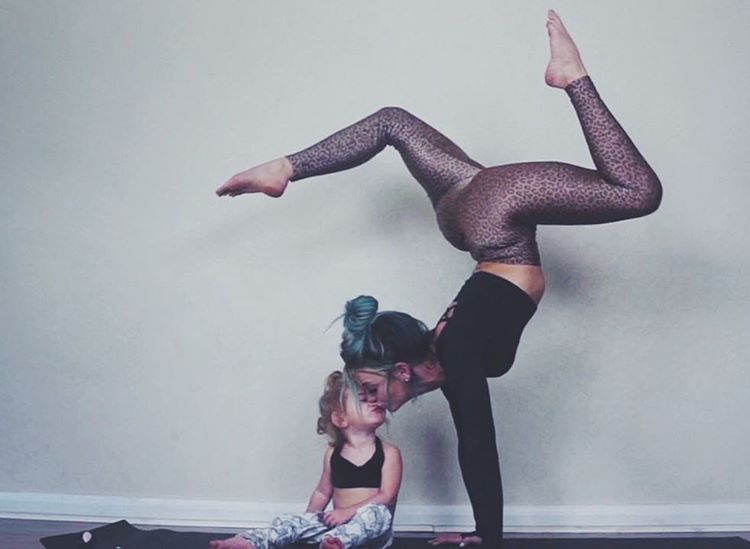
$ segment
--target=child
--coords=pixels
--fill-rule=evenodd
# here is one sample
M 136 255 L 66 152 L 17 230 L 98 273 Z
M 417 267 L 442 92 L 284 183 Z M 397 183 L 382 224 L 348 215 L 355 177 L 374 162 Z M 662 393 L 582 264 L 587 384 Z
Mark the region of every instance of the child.
M 392 521 L 402 474 L 402 462 L 399 449 L 393 445 L 381 442 L 374 432 L 385 422 L 385 409 L 380 405 L 359 401 L 359 397 L 346 389 L 342 373 L 336 370 L 328 376 L 324 393 L 319 401 L 320 415 L 317 429 L 319 434 L 329 434 L 331 446 L 325 451 L 322 475 L 314 491 L 304 514 L 280 516 L 273 520 L 270 528 L 248 530 L 228 539 L 210 542 L 210 549 L 277 549 L 294 542 L 319 543 L 320 549 L 344 549 L 365 545 L 374 549 L 384 549 L 392 543 Z M 334 508 L 326 513 L 325 509 L 332 498 Z

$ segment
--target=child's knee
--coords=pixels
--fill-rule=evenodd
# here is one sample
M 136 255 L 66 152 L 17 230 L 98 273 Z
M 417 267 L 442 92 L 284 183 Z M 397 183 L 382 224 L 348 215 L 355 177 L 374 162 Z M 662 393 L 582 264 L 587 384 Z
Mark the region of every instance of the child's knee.
M 284 525 L 289 519 L 289 515 L 281 515 L 274 518 L 271 523 L 271 527 L 273 528 L 277 528 Z
M 311 525 L 321 523 L 320 514 L 318 513 L 306 512 L 308 513 L 296 514 L 286 514 L 278 516 L 272 520 L 271 528 L 277 530 L 295 529 L 305 528 Z

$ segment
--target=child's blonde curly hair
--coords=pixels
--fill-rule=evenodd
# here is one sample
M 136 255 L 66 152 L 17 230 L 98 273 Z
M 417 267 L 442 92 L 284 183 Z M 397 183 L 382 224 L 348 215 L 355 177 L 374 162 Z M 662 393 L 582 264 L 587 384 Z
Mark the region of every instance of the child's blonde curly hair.
M 319 401 L 319 406 L 320 416 L 317 421 L 317 434 L 327 434 L 329 438 L 329 444 L 333 447 L 343 444 L 344 440 L 343 435 L 338 427 L 335 426 L 332 421 L 332 415 L 336 412 L 342 412 L 344 408 L 344 400 L 346 392 L 346 388 L 343 373 L 337 370 L 328 375 L 326 379 L 324 392 Z

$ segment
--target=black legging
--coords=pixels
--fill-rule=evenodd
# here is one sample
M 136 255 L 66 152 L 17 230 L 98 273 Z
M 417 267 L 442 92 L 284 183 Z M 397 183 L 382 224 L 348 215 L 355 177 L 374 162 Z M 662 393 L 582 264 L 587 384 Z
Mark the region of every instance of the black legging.
M 411 173 L 427 192 L 437 213 L 438 223 L 445 237 L 457 248 L 470 251 L 475 260 L 536 265 L 540 263 L 535 234 L 536 224 L 598 224 L 646 215 L 659 207 L 662 191 L 658 178 L 602 101 L 589 77 L 583 77 L 570 84 L 566 90 L 576 110 L 596 168 L 592 170 L 560 162 L 531 162 L 486 168 L 470 158 L 455 144 L 439 132 L 403 109 L 392 107 L 385 108 L 302 151 L 288 156 L 293 168 L 293 180 L 349 169 L 367 161 L 389 144 L 398 150 Z

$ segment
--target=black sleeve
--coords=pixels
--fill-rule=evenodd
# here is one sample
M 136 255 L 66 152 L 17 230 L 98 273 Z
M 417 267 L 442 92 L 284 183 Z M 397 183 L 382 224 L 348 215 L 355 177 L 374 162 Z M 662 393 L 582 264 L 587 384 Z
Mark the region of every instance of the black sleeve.
M 454 315 L 448 323 L 439 338 L 438 357 L 448 379 L 442 390 L 449 403 L 458 438 L 458 458 L 463 478 L 473 510 L 477 532 L 482 538 L 484 547 L 497 547 L 502 537 L 503 523 L 503 499 L 501 478 L 494 423 L 488 385 L 485 375 L 485 362 L 491 358 L 486 338 L 482 336 L 483 327 L 475 324 L 482 321 L 459 305 Z

